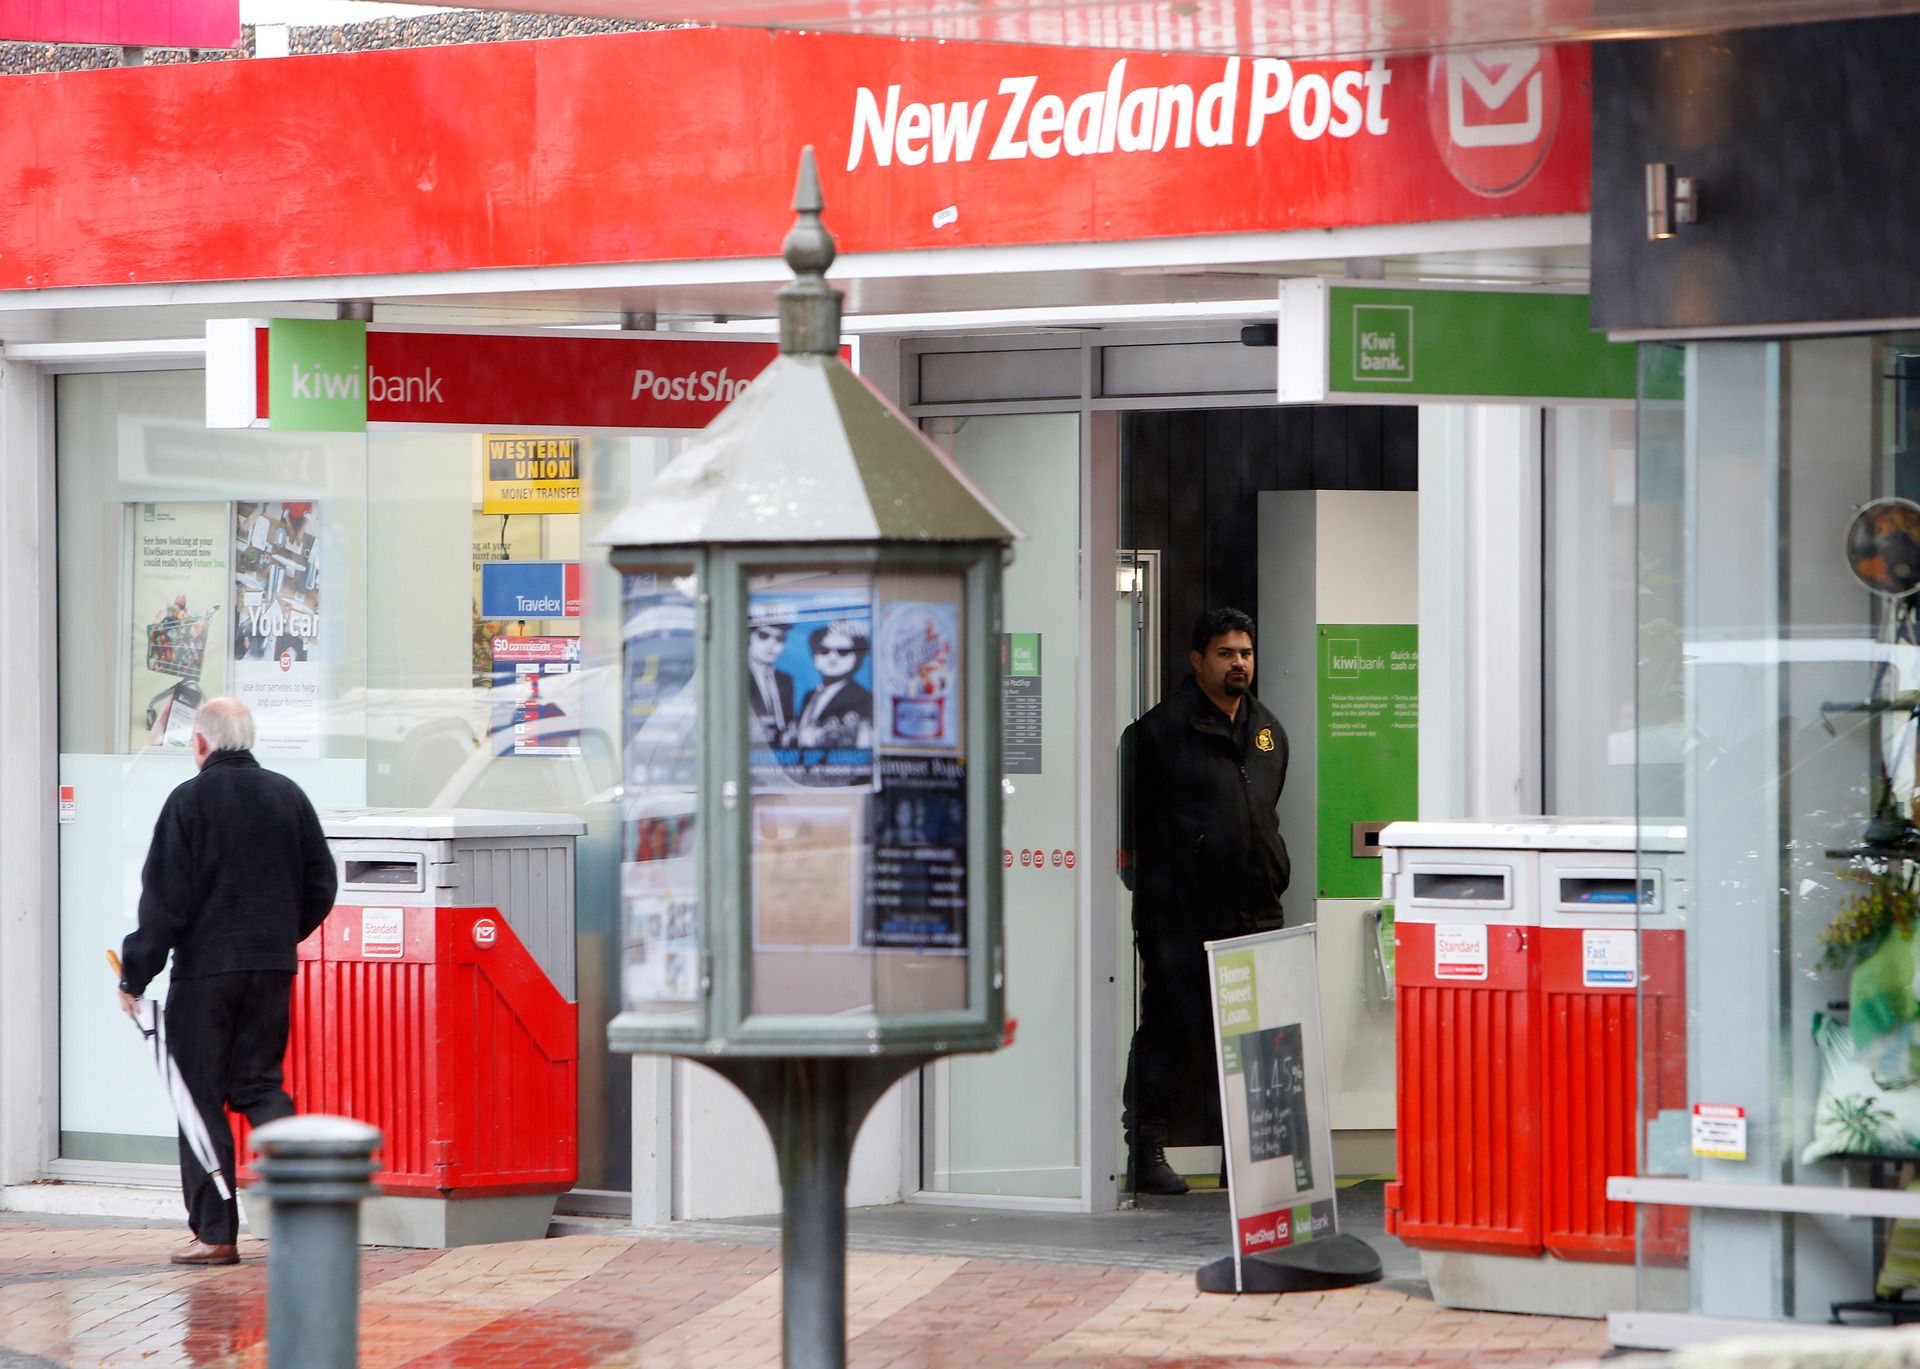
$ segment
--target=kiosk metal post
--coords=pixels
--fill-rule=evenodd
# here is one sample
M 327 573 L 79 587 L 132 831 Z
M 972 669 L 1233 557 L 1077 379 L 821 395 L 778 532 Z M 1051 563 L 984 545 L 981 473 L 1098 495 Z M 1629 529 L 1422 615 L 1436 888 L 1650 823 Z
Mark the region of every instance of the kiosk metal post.
M 774 1137 L 783 1191 L 785 1364 L 815 1369 L 845 1363 L 845 1193 L 850 1150 L 861 1120 L 893 1081 L 944 1054 L 996 1049 L 1004 1030 L 1000 873 L 1000 735 L 1001 573 L 1016 532 L 941 453 L 840 358 L 840 296 L 823 278 L 834 256 L 810 148 L 803 155 L 785 256 L 797 279 L 779 293 L 782 354 L 600 536 L 623 583 L 625 737 L 621 890 L 623 1011 L 608 1027 L 612 1050 L 694 1058 L 728 1078 L 753 1102 Z

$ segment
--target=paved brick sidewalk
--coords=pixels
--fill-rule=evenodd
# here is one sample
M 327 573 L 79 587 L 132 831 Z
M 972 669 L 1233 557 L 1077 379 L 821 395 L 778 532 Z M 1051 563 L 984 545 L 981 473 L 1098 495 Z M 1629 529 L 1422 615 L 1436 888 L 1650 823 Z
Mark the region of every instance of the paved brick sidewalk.
M 1279 1298 L 1200 1296 L 1188 1274 L 994 1260 L 853 1252 L 848 1259 L 850 1363 L 863 1369 L 1001 1369 L 1005 1366 L 1096 1367 L 1266 1365 L 1543 1365 L 1593 1357 L 1606 1349 L 1602 1324 L 1580 1320 L 1453 1312 L 1385 1287 Z M 362 1260 L 361 1364 L 369 1369 L 431 1367 L 716 1369 L 779 1364 L 779 1256 L 762 1248 L 615 1235 L 584 1235 L 439 1252 L 367 1251 Z M 165 1263 L 181 1231 L 7 1223 L 0 1227 L 0 1367 L 95 1364 L 264 1366 L 265 1247 L 248 1241 L 239 1267 L 189 1271 Z

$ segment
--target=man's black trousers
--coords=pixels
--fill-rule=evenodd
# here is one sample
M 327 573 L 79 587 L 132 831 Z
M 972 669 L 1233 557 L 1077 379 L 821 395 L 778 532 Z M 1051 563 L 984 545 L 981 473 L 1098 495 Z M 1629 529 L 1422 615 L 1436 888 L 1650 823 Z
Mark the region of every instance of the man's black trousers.
M 293 1104 L 283 1087 L 282 1064 L 288 1042 L 293 974 L 275 971 L 229 972 L 173 982 L 166 1003 L 166 1029 L 169 1047 L 212 1138 L 218 1160 L 232 1190 L 236 1173 L 233 1139 L 226 1113 L 229 1106 L 256 1127 L 293 1114 Z M 191 1230 L 205 1244 L 228 1245 L 236 1241 L 238 1216 L 235 1200 L 223 1199 L 183 1138 L 179 1145 L 183 1192 Z
M 1134 938 L 1139 957 L 1141 1000 L 1140 1015 L 1130 1050 L 1125 1087 L 1123 1122 L 1130 1143 L 1165 1144 L 1169 1134 L 1170 1112 L 1180 1066 L 1195 1039 L 1211 1030 L 1211 1001 L 1204 940 L 1229 933 L 1179 932 L 1141 932 Z

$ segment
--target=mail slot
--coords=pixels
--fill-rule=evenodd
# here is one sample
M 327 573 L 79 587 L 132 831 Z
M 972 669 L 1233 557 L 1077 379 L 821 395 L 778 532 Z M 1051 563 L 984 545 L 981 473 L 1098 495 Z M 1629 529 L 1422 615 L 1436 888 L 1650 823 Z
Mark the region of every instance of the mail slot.
M 1556 911 L 1576 912 L 1615 909 L 1631 911 L 1637 908 L 1642 913 L 1659 913 L 1661 906 L 1658 871 L 1630 873 L 1589 871 L 1559 873 L 1553 878 L 1556 888 L 1553 905 Z
M 349 858 L 342 861 L 340 883 L 343 894 L 366 889 L 416 892 L 425 890 L 424 876 L 425 864 L 423 857 L 405 854 L 375 858 Z
M 1471 868 L 1416 868 L 1412 869 L 1412 902 L 1416 904 L 1435 904 L 1477 908 L 1506 908 L 1512 906 L 1511 870 L 1503 867 Z

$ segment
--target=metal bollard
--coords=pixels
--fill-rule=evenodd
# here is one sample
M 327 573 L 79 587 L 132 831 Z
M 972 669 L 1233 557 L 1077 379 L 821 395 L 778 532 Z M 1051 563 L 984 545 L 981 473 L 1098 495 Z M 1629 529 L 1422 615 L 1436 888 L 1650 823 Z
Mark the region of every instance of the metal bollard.
M 380 1130 L 349 1118 L 309 1114 L 271 1122 L 252 1133 L 261 1197 L 272 1204 L 268 1267 L 268 1360 L 270 1369 L 350 1369 L 357 1364 L 359 1201 L 372 1193 L 373 1153 L 381 1140 Z

